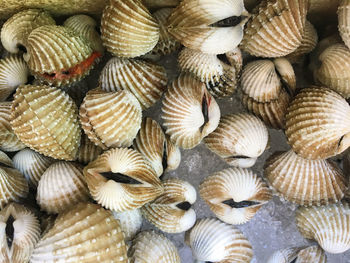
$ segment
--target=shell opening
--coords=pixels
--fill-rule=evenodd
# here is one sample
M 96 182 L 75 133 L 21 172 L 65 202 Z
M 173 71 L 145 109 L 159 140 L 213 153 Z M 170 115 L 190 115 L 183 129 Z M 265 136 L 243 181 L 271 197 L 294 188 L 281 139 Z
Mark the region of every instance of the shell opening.
M 18 51 L 19 50 L 23 52 L 23 53 L 27 53 L 27 50 L 25 46 L 21 44 L 17 44 Z
M 177 207 L 182 210 L 187 211 L 191 208 L 191 204 L 190 203 L 186 201 L 187 202 L 183 202 L 176 205 L 176 207 Z
M 101 173 L 100 174 L 107 179 L 110 180 L 114 181 L 118 183 L 129 184 L 142 184 L 142 182 L 140 182 L 133 178 L 127 175 L 126 175 L 119 173 L 114 173 L 110 171 L 109 172 L 105 172 Z
M 14 229 L 13 224 L 15 220 L 13 216 L 11 215 L 10 215 L 7 220 L 6 223 L 6 229 L 5 227 L 6 237 L 7 242 L 9 249 L 12 245 L 14 236 Z
M 205 125 L 209 122 L 209 118 L 208 107 L 209 107 L 206 94 L 205 93 L 202 99 L 202 113 L 204 118 L 204 122 L 202 126 L 200 127 L 200 131 L 202 131 Z
M 296 263 L 296 262 L 298 258 L 297 257 L 290 262 L 291 263 Z
M 232 208 L 245 208 L 251 206 L 257 205 L 261 203 L 254 201 L 248 201 L 250 200 L 246 201 L 236 202 L 232 199 L 229 199 L 222 202 L 222 203 L 227 205 L 231 207 Z
M 214 23 L 209 26 L 213 27 L 233 27 L 239 25 L 243 20 L 247 18 L 246 16 L 233 16 L 226 18 Z
M 229 60 L 226 55 L 227 54 L 220 54 L 216 55 L 217 58 L 224 63 L 228 65 L 232 65 L 231 64 Z
M 4 163 L 0 163 L 0 168 L 8 168 L 12 169 L 14 168 L 9 165 Z
M 286 91 L 289 96 L 294 96 L 294 91 L 285 80 L 282 76 L 278 70 L 275 71 L 281 82 L 282 88 L 282 89 Z
M 163 151 L 162 163 L 163 169 L 163 174 L 166 169 L 167 169 L 168 165 L 167 158 L 168 158 L 167 154 L 167 150 L 166 141 L 164 142 Z

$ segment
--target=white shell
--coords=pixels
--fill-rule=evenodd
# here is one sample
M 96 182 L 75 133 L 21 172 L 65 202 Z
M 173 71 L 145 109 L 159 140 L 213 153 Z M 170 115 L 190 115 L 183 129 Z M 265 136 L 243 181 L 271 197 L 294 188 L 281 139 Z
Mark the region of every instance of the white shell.
M 117 212 L 113 211 L 113 214 L 114 218 L 118 219 L 119 221 L 120 226 L 123 232 L 125 237 L 125 241 L 129 241 L 133 239 L 136 234 L 140 231 L 142 224 L 143 219 L 142 216 L 140 209 L 133 209 L 135 210 L 131 210 L 122 212 Z

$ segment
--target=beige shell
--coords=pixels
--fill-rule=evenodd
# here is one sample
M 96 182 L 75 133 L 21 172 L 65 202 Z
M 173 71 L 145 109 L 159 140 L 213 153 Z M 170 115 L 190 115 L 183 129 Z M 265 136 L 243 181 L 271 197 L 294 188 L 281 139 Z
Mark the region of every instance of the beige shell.
M 216 219 L 210 219 L 207 218 L 198 220 L 194 227 L 186 233 L 185 238 L 186 245 L 191 246 L 193 257 L 199 261 L 206 261 L 222 263 L 234 262 L 247 263 L 251 261 L 253 256 L 253 251 L 250 243 L 242 233 L 242 232 L 233 226 L 222 222 Z
M 268 260 L 267 263 L 293 263 L 291 262 L 300 263 L 325 263 L 327 262 L 325 252 L 318 246 L 312 246 L 308 247 L 295 247 L 291 248 L 281 249 L 273 253 Z
M 175 7 L 179 4 L 180 0 L 143 0 L 144 5 L 149 9 L 155 9 L 169 7 Z
M 339 1 L 338 14 L 338 24 L 339 32 L 345 44 L 349 49 L 350 46 L 350 18 L 349 14 L 350 10 L 349 9 L 350 5 L 350 1 L 348 0 L 341 0 Z
M 315 86 L 303 89 L 296 96 L 291 103 L 287 111 L 286 120 L 286 134 L 288 141 L 294 152 L 307 159 L 325 159 L 336 155 L 347 149 L 350 144 L 350 107 L 344 98 L 335 92 L 327 88 Z
M 101 205 L 109 209 L 119 212 L 136 209 L 153 200 L 163 192 L 163 188 L 160 181 L 148 162 L 143 158 L 141 154 L 134 150 L 123 148 L 112 149 L 102 154 L 94 161 L 88 164 L 84 169 L 84 175 L 92 197 Z
M 344 175 L 342 171 L 338 168 L 336 164 L 331 161 L 325 160 L 308 160 L 299 156 L 291 150 L 286 152 L 276 154 L 268 159 L 265 165 L 265 176 L 266 178 L 279 195 L 291 202 L 306 206 L 321 205 L 326 205 L 340 201 L 343 197 L 348 185 L 348 180 Z
M 274 0 L 270 1 L 262 1 L 256 9 L 251 18 L 247 23 L 244 32 L 244 36 L 240 46 L 243 50 L 254 56 L 261 57 L 280 57 L 288 55 L 297 49 L 301 44 L 304 31 L 308 4 L 308 0 Z
M 54 213 L 60 213 L 66 211 L 80 202 L 83 202 L 89 200 L 89 190 L 85 181 L 82 170 L 84 169 L 78 165 L 73 163 L 62 161 L 51 164 L 42 175 L 38 183 L 36 199 L 42 210 L 43 210 L 51 214 Z
M 30 210 L 23 206 L 15 203 L 11 203 L 1 210 L 0 215 L 0 262 L 23 263 L 29 262 L 30 257 L 34 248 L 40 237 L 40 226 L 39 221 L 36 217 Z
M 178 233 L 186 231 L 194 225 L 196 221 L 196 213 L 190 206 L 196 202 L 196 190 L 192 185 L 185 181 L 173 178 L 163 181 L 164 192 L 152 202 L 147 204 L 141 208 L 143 214 L 146 219 L 162 231 L 168 233 Z
M 120 227 L 118 220 L 114 219 L 110 211 L 105 210 L 98 205 L 89 203 L 80 203 L 73 208 L 63 213 L 58 216 L 53 226 L 41 239 L 37 244 L 31 257 L 31 263 L 46 262 L 111 262 L 128 263 L 127 250 L 124 240 L 124 235 Z
M 22 142 L 32 149 L 37 151 L 42 154 L 56 159 L 75 160 L 80 142 L 81 133 L 78 121 L 78 111 L 76 106 L 70 97 L 61 90 L 53 87 L 43 86 L 37 86 L 27 85 L 25 86 L 20 86 L 15 93 L 11 111 L 11 124 L 14 132 Z
M 103 69 L 100 76 L 99 81 L 100 87 L 105 91 L 113 91 L 126 90 L 131 92 L 139 101 L 143 109 L 146 109 L 150 107 L 160 99 L 166 88 L 167 82 L 167 76 L 165 68 L 154 63 L 136 59 L 125 59 L 116 57 L 109 60 Z
M 206 89 L 204 84 L 196 80 L 189 75 L 182 75 L 173 82 L 165 94 L 162 107 L 162 117 L 166 131 L 172 141 L 177 145 L 185 149 L 189 149 L 193 148 L 200 143 L 202 139 L 216 129 L 219 123 L 220 117 L 220 109 L 214 98 L 210 95 Z
M 251 114 L 243 113 L 241 114 L 233 114 L 227 115 L 221 118 L 220 123 L 217 129 L 205 138 L 205 143 L 208 148 L 226 161 L 230 165 L 245 168 L 253 166 L 258 158 L 264 151 L 268 142 L 268 131 L 263 122 Z
M 344 203 L 335 204 L 327 206 L 304 208 L 303 206 L 296 211 L 296 222 L 299 232 L 306 238 L 316 240 L 323 250 L 329 253 L 335 254 L 344 252 L 350 248 L 350 211 L 349 204 L 344 202 Z
M 118 219 L 121 228 L 124 234 L 125 240 L 126 241 L 131 241 L 140 230 L 142 225 L 143 219 L 142 214 L 140 209 L 133 209 L 135 210 L 130 210 L 122 212 L 117 212 L 113 211 L 113 214 L 114 218 Z
M 140 0 L 111 0 L 104 10 L 101 20 L 101 36 L 103 43 L 107 50 L 115 56 L 128 58 L 140 56 L 152 50 L 156 45 L 159 39 L 160 32 L 158 23 L 157 22 Z
M 79 148 L 77 157 L 77 161 L 83 164 L 87 164 L 92 161 L 96 159 L 103 151 L 100 147 L 96 146 L 92 141 L 90 141 L 87 135 L 83 134 L 81 139 L 81 143 Z
M 111 147 L 130 147 L 141 125 L 142 117 L 142 110 L 140 105 L 136 98 L 128 91 L 107 92 L 95 89 L 88 92 L 80 108 L 79 112 L 80 122 L 85 133 L 93 143 L 105 150 Z

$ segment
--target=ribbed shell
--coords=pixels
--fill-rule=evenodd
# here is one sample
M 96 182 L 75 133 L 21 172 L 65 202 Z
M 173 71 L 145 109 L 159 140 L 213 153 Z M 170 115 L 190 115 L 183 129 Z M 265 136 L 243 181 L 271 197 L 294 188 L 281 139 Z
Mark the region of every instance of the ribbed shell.
M 344 98 L 335 92 L 327 88 L 314 86 L 309 88 L 302 89 L 293 100 L 290 105 L 286 117 L 286 135 L 289 143 L 294 151 L 302 157 L 308 159 L 325 159 L 338 154 L 347 149 L 350 144 L 350 107 Z
M 141 154 L 134 150 L 122 148 L 117 149 L 112 149 L 102 154 L 94 161 L 88 164 L 84 169 L 84 173 L 91 195 L 98 203 L 107 208 L 118 212 L 136 209 L 153 200 L 163 192 L 163 188 L 156 174 L 147 161 L 143 158 Z M 115 181 L 112 179 L 108 179 L 100 173 L 112 172 L 114 178 L 118 178 L 118 173 L 138 181 L 140 183 L 123 183 Z
M 103 43 L 107 50 L 115 56 L 122 57 L 136 57 L 145 54 L 153 49 L 158 42 L 160 33 L 159 30 L 159 26 L 157 22 L 140 0 L 111 0 L 104 10 L 101 20 L 101 36 Z
M 75 160 L 77 153 L 80 142 L 81 133 L 78 121 L 78 112 L 77 107 L 70 97 L 63 91 L 53 87 L 43 86 L 36 86 L 28 85 L 26 86 L 20 86 L 15 93 L 11 111 L 11 124 L 14 132 L 22 142 L 32 149 L 37 151 L 46 156 L 52 157 L 56 159 Z
M 205 143 L 208 148 L 226 161 L 230 165 L 245 168 L 253 166 L 258 158 L 264 151 L 268 142 L 268 131 L 263 122 L 251 114 L 243 113 L 241 114 L 233 114 L 227 115 L 221 118 L 220 123 L 217 129 L 205 138 Z
M 300 263 L 325 263 L 327 262 L 325 252 L 318 246 L 311 246 L 306 248 L 302 247 L 297 247 L 291 248 L 281 249 L 273 253 L 268 260 L 267 263 L 293 263 L 291 262 Z
M 78 152 L 77 161 L 83 164 L 87 164 L 92 161 L 96 159 L 103 151 L 100 147 L 95 145 L 92 141 L 91 142 L 86 134 L 83 134 L 81 139 L 81 143 Z
M 130 147 L 141 125 L 142 117 L 142 110 L 140 105 L 136 98 L 128 91 L 108 92 L 96 89 L 95 89 L 88 92 L 80 108 L 79 115 L 83 130 L 90 140 L 100 147 L 105 150 L 111 147 Z
M 349 15 L 350 9 L 350 0 L 340 0 L 339 3 L 338 12 L 337 10 L 338 16 L 338 24 L 339 32 L 345 44 L 349 49 L 350 47 L 350 13 Z
M 99 81 L 100 87 L 105 91 L 113 91 L 128 90 L 138 99 L 143 109 L 146 109 L 150 107 L 160 99 L 166 88 L 167 82 L 167 76 L 165 68 L 154 63 L 136 59 L 125 59 L 116 57 L 111 59 L 110 59 L 103 69 L 100 76 Z
M 126 241 L 131 241 L 140 230 L 142 225 L 143 219 L 142 214 L 140 209 L 133 209 L 135 210 L 131 210 L 122 212 L 114 212 L 113 210 L 113 214 L 114 218 L 118 219 L 119 221 L 120 226 L 124 234 L 125 240 Z
M 127 249 L 124 240 L 124 235 L 117 220 L 113 218 L 111 212 L 106 210 L 95 204 L 87 203 L 80 203 L 70 210 L 59 215 L 55 222 L 53 227 L 43 236 L 36 246 L 31 257 L 31 262 L 35 263 L 40 262 L 80 262 L 84 263 L 91 262 L 110 262 L 127 263 Z
M 4 152 L 0 151 L 0 165 L 10 168 L 13 168 L 14 166 L 12 161 Z
M 327 206 L 304 208 L 299 208 L 296 212 L 296 222 L 299 232 L 306 238 L 316 240 L 321 247 L 327 252 L 333 254 L 342 253 L 349 249 L 350 249 L 350 209 L 348 203 L 340 203 Z
M 304 159 L 290 150 L 290 151 L 277 154 L 269 158 L 265 165 L 265 176 L 272 187 L 276 190 L 278 194 L 282 196 L 289 201 L 305 206 L 322 205 L 326 205 L 340 201 L 343 197 L 348 185 L 348 180 L 344 175 L 342 171 L 338 168 L 336 164 L 331 161 L 323 160 L 310 160 Z

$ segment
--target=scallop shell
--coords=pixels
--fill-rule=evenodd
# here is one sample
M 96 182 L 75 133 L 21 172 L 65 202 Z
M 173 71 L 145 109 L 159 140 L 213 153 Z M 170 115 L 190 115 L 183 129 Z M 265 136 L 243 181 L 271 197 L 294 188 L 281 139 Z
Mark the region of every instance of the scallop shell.
M 155 9 L 169 7 L 175 7 L 179 4 L 180 0 L 143 0 L 144 5 L 149 9 Z
M 339 95 L 335 92 L 327 88 L 313 86 L 313 87 L 302 89 L 290 104 L 286 118 L 286 135 L 289 143 L 294 151 L 302 157 L 308 159 L 325 159 L 338 154 L 347 149 L 350 144 L 350 107 L 346 101 Z
M 127 90 L 131 92 L 139 101 L 143 109 L 146 109 L 150 107 L 160 99 L 166 88 L 167 82 L 167 77 L 165 68 L 154 63 L 140 60 L 119 58 L 115 57 L 115 58 L 110 59 L 103 69 L 100 76 L 99 82 L 102 90 L 110 92 L 111 91 Z
M 262 206 L 270 200 L 272 196 L 271 192 L 265 183 L 258 176 L 248 169 L 234 168 L 230 168 L 213 174 L 205 179 L 200 186 L 200 196 L 208 204 L 210 208 L 217 217 L 224 222 L 230 224 L 242 224 L 248 222 Z
M 115 56 L 122 57 L 128 57 L 128 58 L 140 56 L 152 50 L 156 45 L 159 39 L 160 31 L 157 22 L 140 0 L 111 0 L 104 10 L 101 20 L 101 36 L 103 43 L 107 50 Z
M 340 34 L 345 44 L 349 49 L 350 47 L 350 18 L 349 13 L 350 1 L 348 0 L 341 0 L 340 2 L 339 0 L 338 15 L 338 26 Z
M 200 143 L 202 139 L 216 129 L 219 123 L 220 117 L 220 109 L 214 98 L 210 95 L 206 89 L 204 84 L 196 80 L 189 75 L 182 75 L 174 81 L 168 89 L 163 100 L 162 113 L 162 117 L 166 129 L 166 133 L 170 136 L 171 141 L 177 145 L 185 149 L 189 149 L 193 148 Z
M 256 9 L 250 20 L 248 21 L 244 31 L 244 36 L 240 46 L 243 50 L 254 56 L 261 57 L 281 57 L 290 54 L 300 46 L 305 28 L 305 24 L 308 5 L 308 1 L 304 0 L 273 0 L 271 1 L 262 1 Z
M 136 209 L 153 200 L 163 192 L 163 188 L 156 174 L 147 161 L 143 158 L 141 154 L 134 150 L 122 148 L 117 149 L 112 149 L 102 154 L 94 161 L 88 164 L 84 169 L 84 175 L 92 197 L 100 204 L 109 209 L 119 212 Z
M 227 115 L 221 118 L 220 123 L 217 129 L 205 138 L 205 143 L 208 148 L 226 161 L 229 165 L 242 167 L 243 168 L 247 168 L 253 166 L 258 158 L 264 151 L 268 142 L 268 131 L 265 125 L 256 117 L 249 114 L 244 113 L 240 114 L 233 114 Z
M 180 256 L 176 247 L 171 241 L 164 236 L 153 231 L 144 231 L 137 235 L 137 236 L 133 242 L 130 252 L 130 263 L 148 263 L 152 262 L 161 263 L 181 263 Z
M 142 110 L 140 105 L 136 98 L 131 93 L 126 91 L 108 92 L 96 89 L 88 92 L 80 108 L 79 115 L 81 124 L 84 131 L 91 141 L 104 150 L 108 149 L 110 147 L 130 147 L 141 125 L 142 117 Z
M 273 253 L 268 260 L 267 263 L 290 263 L 294 262 L 299 263 L 310 263 L 308 262 L 317 263 L 326 263 L 326 256 L 323 250 L 318 246 L 311 246 L 309 247 L 297 247 L 291 248 L 281 249 Z
M 128 263 L 127 250 L 124 240 L 124 236 L 117 219 L 113 218 L 111 212 L 106 210 L 95 204 L 87 203 L 80 203 L 70 210 L 59 215 L 55 222 L 53 227 L 43 236 L 36 246 L 31 257 L 31 262 L 35 263 L 40 262 L 111 262 Z
M 251 261 L 253 256 L 253 251 L 250 242 L 245 237 L 240 230 L 231 225 L 226 224 L 216 219 L 209 219 L 208 218 L 199 220 L 193 228 L 186 233 L 185 240 L 187 244 L 191 247 L 193 256 L 198 260 L 222 263 L 231 262 L 238 262 L 247 263 Z
M 1 240 L 0 245 L 0 262 L 9 262 L 18 263 L 29 262 L 30 257 L 34 248 L 34 247 L 40 238 L 40 226 L 39 221 L 30 210 L 19 204 L 11 203 L 4 208 L 0 213 L 0 229 L 1 227 L 0 236 Z
M 43 174 L 38 184 L 36 199 L 42 210 L 44 210 L 49 213 L 61 213 L 76 205 L 77 203 L 87 201 L 89 200 L 89 190 L 82 172 L 83 168 L 78 165 L 70 162 L 58 161 L 49 166 Z
M 197 0 L 184 0 L 178 5 L 168 19 L 168 29 L 171 34 L 185 46 L 192 49 L 199 50 L 202 52 L 212 54 L 222 54 L 227 52 L 236 48 L 243 38 L 243 28 L 249 14 L 245 11 L 243 0 L 223 0 L 219 2 L 216 0 L 201 1 Z
M 92 141 L 90 141 L 87 135 L 83 134 L 81 139 L 81 143 L 79 148 L 78 153 L 77 161 L 83 164 L 87 164 L 92 161 L 96 159 L 103 151 L 100 147 L 96 146 Z
M 306 238 L 316 240 L 323 250 L 329 253 L 335 254 L 344 252 L 350 248 L 350 208 L 348 203 L 341 203 L 327 206 L 306 208 L 302 207 L 296 211 L 296 224 L 301 234 Z
M 131 241 L 140 230 L 142 225 L 143 217 L 142 219 L 142 214 L 140 209 L 133 209 L 135 210 L 131 210 L 122 212 L 113 212 L 113 214 L 114 218 L 118 219 L 121 228 L 123 232 L 125 237 L 125 241 Z
M 77 107 L 69 96 L 62 91 L 54 87 L 25 85 L 18 88 L 14 97 L 11 110 L 11 125 L 14 132 L 22 142 L 32 149 L 37 151 L 42 154 L 56 159 L 75 160 L 80 142 L 81 133 L 78 121 Z
M 287 200 L 291 202 L 306 206 L 321 205 L 326 205 L 340 201 L 343 197 L 348 185 L 347 179 L 337 165 L 331 161 L 325 160 L 310 160 L 304 159 L 290 150 L 290 151 L 277 154 L 269 158 L 265 165 L 265 176 L 272 187 L 276 190 L 278 194 L 282 196 Z

